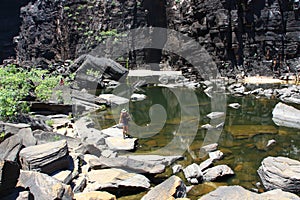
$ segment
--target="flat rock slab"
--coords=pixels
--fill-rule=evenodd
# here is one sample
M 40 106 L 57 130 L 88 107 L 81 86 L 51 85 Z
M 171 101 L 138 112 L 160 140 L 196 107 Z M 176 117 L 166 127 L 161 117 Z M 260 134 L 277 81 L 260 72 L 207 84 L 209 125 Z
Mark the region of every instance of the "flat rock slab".
M 58 133 L 42 131 L 41 130 L 37 130 L 33 132 L 34 138 L 36 138 L 37 142 L 38 145 L 45 144 L 56 141 L 65 140 L 67 141 L 68 147 L 70 151 L 71 151 L 79 147 L 79 146 L 83 144 L 79 138 L 74 138 L 67 136 L 62 135 Z
M 113 105 L 121 105 L 125 104 L 129 102 L 129 99 L 123 97 L 117 96 L 113 94 L 103 94 L 99 95 L 96 99 L 97 102 L 101 102 L 101 103 L 105 102 L 105 104 L 110 106 Z
M 4 128 L 5 133 L 16 134 L 20 131 L 19 130 L 23 129 L 24 128 L 29 128 L 30 126 L 30 125 L 22 123 L 16 124 L 10 123 L 0 122 L 0 126 L 1 124 Z
M 123 129 L 121 128 L 115 127 L 111 127 L 106 129 L 101 130 L 102 133 L 107 136 L 112 137 L 118 137 L 123 138 Z
M 146 195 L 142 197 L 142 200 L 157 200 L 168 199 L 177 198 L 181 198 L 185 197 L 186 193 L 186 187 L 182 180 L 178 177 L 173 175 L 169 178 L 149 191 Z
M 221 200 L 219 199 L 226 200 L 238 200 L 242 199 L 253 200 L 261 200 L 265 199 L 272 200 L 286 199 L 295 200 L 300 200 L 300 199 L 297 195 L 277 189 L 278 190 L 274 190 L 259 194 L 247 190 L 240 186 L 220 186 L 215 190 L 201 197 L 199 200 Z
M 276 125 L 300 129 L 300 110 L 282 103 L 278 103 L 273 110 L 272 115 L 273 113 L 273 117 L 272 119 Z
M 182 72 L 180 71 L 160 71 L 144 70 L 129 70 L 128 77 L 141 77 L 158 76 L 178 76 L 182 75 Z
M 206 181 L 214 181 L 225 176 L 234 175 L 234 173 L 232 169 L 226 165 L 219 165 L 208 169 L 203 172 L 203 180 Z
M 61 161 L 60 160 L 68 156 L 68 149 L 67 142 L 66 140 L 62 140 L 60 141 L 54 142 L 33 146 L 32 146 L 22 149 L 19 155 L 20 157 L 20 162 L 23 170 L 40 170 L 46 173 L 52 173 L 53 171 L 49 169 L 48 169 L 47 165 L 55 165 L 55 162 Z M 65 165 L 60 165 L 57 163 L 57 167 L 53 170 L 58 170 L 63 169 L 69 167 Z
M 92 192 L 80 193 L 76 193 L 74 196 L 75 199 L 78 200 L 116 200 L 116 196 L 107 192 L 99 191 L 90 191 Z
M 62 183 L 54 178 L 51 177 L 46 174 L 30 171 L 25 171 L 21 170 L 18 185 L 25 188 L 29 188 L 30 192 L 34 195 L 34 199 L 44 200 L 55 199 L 69 200 L 73 198 L 73 193 L 71 187 Z
M 229 132 L 232 136 L 238 139 L 243 139 L 250 138 L 257 135 L 264 134 L 276 134 L 278 133 L 278 129 L 277 131 L 276 127 L 269 125 L 232 125 L 234 126 L 229 126 L 224 129 Z
M 138 138 L 128 138 L 124 139 L 120 137 L 107 137 L 109 138 L 105 138 L 105 142 L 110 150 L 119 151 L 127 151 L 134 150 L 136 145 L 137 139 Z
M 258 170 L 258 173 L 264 186 L 267 190 L 278 189 L 295 193 L 299 193 L 300 191 L 300 163 L 299 161 L 284 157 L 267 157 L 262 161 L 261 165 Z
M 119 157 L 111 158 L 101 157 L 97 159 L 91 159 L 89 160 L 89 164 L 91 168 L 100 168 L 98 167 L 107 168 L 107 167 L 114 168 L 119 168 L 128 171 L 138 173 L 160 173 L 164 172 L 166 166 L 161 164 L 157 165 L 152 164 L 144 161 L 140 161 L 129 158 L 123 157 Z
M 151 155 L 127 155 L 126 157 L 136 160 L 143 161 L 148 163 L 152 163 L 153 165 L 157 165 L 162 164 L 166 166 L 168 166 L 175 162 L 175 161 L 184 158 L 181 156 L 169 156 Z M 119 157 L 123 157 L 125 156 L 121 156 Z
M 124 187 L 133 188 L 131 187 L 138 188 L 144 188 L 146 189 L 150 187 L 150 183 L 149 179 L 142 175 L 133 173 L 130 173 L 124 170 L 120 169 L 116 169 L 112 168 L 112 169 L 93 170 L 87 173 L 87 182 L 88 180 L 87 186 L 84 190 L 84 192 L 96 191 L 96 190 L 108 188 L 115 188 Z

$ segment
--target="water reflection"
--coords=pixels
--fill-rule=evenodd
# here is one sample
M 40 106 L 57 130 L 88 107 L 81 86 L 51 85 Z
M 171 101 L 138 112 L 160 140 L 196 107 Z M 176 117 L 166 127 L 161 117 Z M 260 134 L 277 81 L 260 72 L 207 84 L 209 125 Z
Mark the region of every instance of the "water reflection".
M 272 120 L 272 111 L 278 101 L 272 99 L 249 97 L 234 97 L 230 95 L 226 97 L 227 105 L 231 103 L 238 103 L 242 106 L 239 109 L 227 108 L 224 127 L 218 141 L 219 148 L 225 155 L 224 159 L 215 164 L 227 164 L 235 171 L 236 175 L 225 182 L 216 183 L 219 185 L 231 185 L 238 184 L 249 189 L 255 188 L 259 178 L 256 171 L 260 165 L 261 161 L 268 156 L 286 156 L 295 159 L 299 159 L 300 130 L 296 129 L 277 127 Z M 182 108 L 177 96 L 170 90 L 165 88 L 152 87 L 145 88 L 146 100 L 139 102 L 130 102 L 130 113 L 135 123 L 147 129 L 147 125 L 152 121 L 149 114 L 150 107 L 158 104 L 164 108 L 166 112 L 166 122 L 163 127 L 159 132 L 153 131 L 154 129 L 148 127 L 149 137 L 139 138 L 139 147 L 135 153 L 142 153 L 153 152 L 162 148 L 169 144 L 176 136 L 181 121 L 183 116 L 188 116 L 183 127 L 189 130 L 190 122 L 195 125 L 195 119 L 190 115 L 183 115 L 184 112 L 191 112 L 198 109 L 199 121 L 197 124 L 197 133 L 194 138 L 190 136 L 188 131 L 184 132 L 176 141 L 177 147 L 173 146 L 174 150 L 184 148 L 188 151 L 184 154 L 187 158 L 178 162 L 185 167 L 193 162 L 199 163 L 206 158 L 199 158 L 199 150 L 208 134 L 214 135 L 219 133 L 217 129 L 213 129 L 209 131 L 199 128 L 204 124 L 210 123 L 216 125 L 219 121 L 212 121 L 205 116 L 214 109 L 211 104 L 211 100 L 200 90 L 196 92 L 198 104 L 191 103 Z M 102 127 L 112 125 L 116 122 L 109 120 L 111 113 L 109 111 L 104 114 L 104 119 L 99 121 Z M 276 139 L 276 144 L 270 148 L 266 148 L 266 143 L 272 139 Z M 182 90 L 178 94 L 182 98 L 193 98 Z M 195 200 L 197 196 L 192 196 L 200 193 L 192 191 L 190 197 Z M 184 140 L 193 138 L 193 142 Z M 201 187 L 210 188 L 202 185 Z M 161 122 L 157 121 L 153 124 Z

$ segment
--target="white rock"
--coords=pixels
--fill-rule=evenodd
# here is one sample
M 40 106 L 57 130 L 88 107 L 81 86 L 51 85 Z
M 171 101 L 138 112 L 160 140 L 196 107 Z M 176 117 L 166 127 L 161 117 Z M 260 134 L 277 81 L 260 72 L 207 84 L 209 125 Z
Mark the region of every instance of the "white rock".
M 241 105 L 238 103 L 232 103 L 228 105 L 230 107 L 234 109 L 239 109 Z
M 210 152 L 209 154 L 209 158 L 213 160 L 213 161 L 220 160 L 222 159 L 224 154 L 219 150 L 218 151 Z
M 211 119 L 213 119 L 220 118 L 225 116 L 225 113 L 223 112 L 213 112 L 207 115 L 207 117 Z
M 142 94 L 138 94 L 134 93 L 133 95 L 132 93 L 131 99 L 130 97 L 131 101 L 142 101 L 146 99 L 148 97 L 146 95 Z

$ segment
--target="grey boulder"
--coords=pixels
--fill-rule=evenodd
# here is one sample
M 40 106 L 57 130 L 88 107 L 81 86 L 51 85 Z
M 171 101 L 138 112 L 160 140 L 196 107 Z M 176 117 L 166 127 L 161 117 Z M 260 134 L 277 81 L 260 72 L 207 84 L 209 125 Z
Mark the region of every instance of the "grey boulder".
M 142 197 L 142 200 L 158 200 L 167 199 L 182 198 L 186 196 L 186 187 L 182 180 L 178 177 L 173 175 L 169 178 L 149 191 L 146 195 Z
M 57 170 L 66 169 L 69 167 L 68 148 L 66 140 L 60 140 L 62 141 L 52 142 L 50 143 L 33 146 L 32 146 L 22 149 L 19 155 L 22 168 L 22 169 L 27 170 L 38 170 L 45 173 L 51 173 Z
M 279 126 L 283 126 L 287 127 L 296 128 L 300 129 L 300 110 L 282 103 L 278 103 L 275 107 L 272 112 L 273 116 L 272 120 L 273 120 L 275 124 Z
M 295 193 L 299 193 L 300 191 L 300 163 L 299 161 L 284 157 L 267 157 L 262 161 L 261 165 L 258 170 L 259 175 L 263 185 L 267 190 L 278 189 Z
M 222 178 L 226 176 L 234 175 L 234 171 L 229 167 L 226 165 L 219 165 L 208 169 L 203 172 L 203 180 L 206 181 L 214 181 L 220 178 Z
M 73 193 L 71 187 L 62 183 L 54 178 L 51 177 L 46 174 L 30 171 L 25 171 L 21 170 L 18 185 L 25 188 L 29 188 L 30 192 L 34 195 L 34 199 L 45 200 L 54 199 L 69 200 L 73 198 Z

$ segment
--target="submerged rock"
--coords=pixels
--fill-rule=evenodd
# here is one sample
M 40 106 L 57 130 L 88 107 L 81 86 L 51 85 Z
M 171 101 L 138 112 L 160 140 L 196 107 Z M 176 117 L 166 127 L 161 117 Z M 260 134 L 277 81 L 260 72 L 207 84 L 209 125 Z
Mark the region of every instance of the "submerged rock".
M 211 119 L 213 119 L 220 118 L 225 116 L 225 113 L 223 112 L 213 112 L 207 115 L 207 117 Z
M 239 109 L 241 105 L 238 103 L 232 103 L 228 105 L 230 107 L 234 109 Z
M 273 110 L 272 115 L 273 113 L 273 117 L 272 119 L 276 125 L 281 126 L 296 128 L 300 129 L 300 110 L 282 103 L 278 103 Z
M 142 197 L 142 200 L 158 200 L 167 199 L 178 198 L 182 198 L 186 196 L 186 187 L 182 180 L 178 177 L 173 175 L 169 178 L 149 191 L 146 195 Z
M 127 157 L 136 160 L 142 161 L 153 164 L 153 165 L 157 165 L 164 164 L 162 165 L 168 166 L 175 162 L 175 161 L 180 159 L 184 157 L 180 156 L 169 156 L 151 155 L 129 155 L 125 157 Z M 124 156 L 119 156 L 122 157 Z
M 215 190 L 201 197 L 199 200 L 221 200 L 219 199 L 226 200 L 238 200 L 242 199 L 253 200 L 258 200 L 267 199 L 272 200 L 285 199 L 296 200 L 300 200 L 300 199 L 297 195 L 277 189 L 278 190 L 274 190 L 259 194 L 247 190 L 240 186 L 220 186 Z
M 277 189 L 282 189 L 282 190 L 291 192 L 295 193 L 299 193 L 300 191 L 300 163 L 299 161 L 284 157 L 267 157 L 262 161 L 261 165 L 257 171 L 260 177 L 264 187 L 268 190 Z

